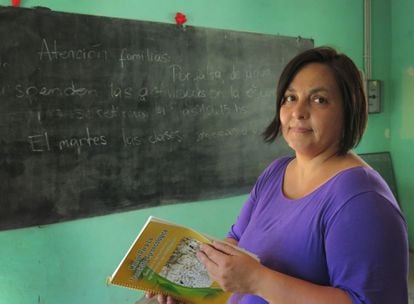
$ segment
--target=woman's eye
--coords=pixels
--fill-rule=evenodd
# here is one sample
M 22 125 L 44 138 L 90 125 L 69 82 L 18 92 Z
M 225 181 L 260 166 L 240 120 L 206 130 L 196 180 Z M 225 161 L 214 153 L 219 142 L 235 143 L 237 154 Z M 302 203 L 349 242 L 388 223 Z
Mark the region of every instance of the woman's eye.
M 288 96 L 284 96 L 283 101 L 285 103 L 292 102 L 296 100 L 294 96 L 292 95 L 286 95 Z
M 325 97 L 321 96 L 317 96 L 312 99 L 317 103 L 322 104 L 323 104 L 327 103 L 327 99 Z

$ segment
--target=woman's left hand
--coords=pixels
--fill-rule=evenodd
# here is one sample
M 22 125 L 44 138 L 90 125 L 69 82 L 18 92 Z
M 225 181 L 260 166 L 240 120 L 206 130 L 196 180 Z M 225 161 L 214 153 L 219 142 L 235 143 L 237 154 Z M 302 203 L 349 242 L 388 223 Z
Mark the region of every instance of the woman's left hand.
M 214 241 L 212 245 L 204 244 L 200 245 L 200 250 L 196 255 L 206 268 L 212 280 L 215 281 L 226 291 L 241 293 L 254 293 L 255 287 L 260 276 L 260 271 L 264 266 L 252 257 L 223 242 Z

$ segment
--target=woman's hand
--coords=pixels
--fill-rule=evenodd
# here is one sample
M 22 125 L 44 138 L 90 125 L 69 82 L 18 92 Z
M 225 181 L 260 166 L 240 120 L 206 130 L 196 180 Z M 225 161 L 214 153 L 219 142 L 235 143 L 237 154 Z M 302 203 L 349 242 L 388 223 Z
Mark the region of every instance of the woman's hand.
M 254 293 L 255 288 L 255 284 L 258 284 L 260 276 L 260 272 L 264 267 L 260 263 L 250 256 L 223 242 L 214 241 L 212 245 L 202 244 L 198 253 L 197 256 L 206 268 L 212 280 L 215 281 L 226 291 L 241 293 Z
M 175 299 L 170 296 L 166 296 L 159 294 L 155 294 L 147 292 L 146 294 L 145 292 L 145 297 L 149 299 L 150 298 L 156 297 L 158 302 L 158 303 L 163 304 L 177 304 L 181 303 L 175 300 Z

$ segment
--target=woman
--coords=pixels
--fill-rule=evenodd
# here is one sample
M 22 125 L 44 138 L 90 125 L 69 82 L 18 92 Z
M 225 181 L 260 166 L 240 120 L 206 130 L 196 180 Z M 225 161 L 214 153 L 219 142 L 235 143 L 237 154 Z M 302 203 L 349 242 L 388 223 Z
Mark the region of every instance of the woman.
M 275 118 L 263 134 L 269 143 L 281 134 L 295 153 L 295 157 L 283 157 L 273 162 L 259 178 L 226 240 L 258 255 L 261 263 L 223 243 L 202 246 L 198 256 L 207 269 L 211 277 L 225 289 L 234 293 L 230 303 L 299 303 L 338 304 L 345 303 L 406 304 L 408 300 L 407 284 L 408 268 L 408 245 L 406 224 L 392 193 L 381 176 L 350 150 L 359 143 L 365 129 L 367 118 L 367 105 L 358 69 L 348 57 L 330 48 L 321 47 L 306 51 L 293 58 L 281 74 L 277 90 L 277 110 Z M 159 301 L 172 300 L 160 297 Z

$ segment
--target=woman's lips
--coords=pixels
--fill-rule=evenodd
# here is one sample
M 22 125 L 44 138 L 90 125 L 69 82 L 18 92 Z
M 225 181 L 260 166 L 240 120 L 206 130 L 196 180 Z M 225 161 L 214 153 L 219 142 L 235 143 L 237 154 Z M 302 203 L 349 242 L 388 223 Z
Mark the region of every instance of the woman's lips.
M 312 132 L 312 129 L 311 128 L 301 127 L 290 127 L 290 129 L 289 127 L 290 131 L 297 133 L 305 133 Z

